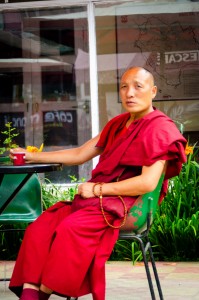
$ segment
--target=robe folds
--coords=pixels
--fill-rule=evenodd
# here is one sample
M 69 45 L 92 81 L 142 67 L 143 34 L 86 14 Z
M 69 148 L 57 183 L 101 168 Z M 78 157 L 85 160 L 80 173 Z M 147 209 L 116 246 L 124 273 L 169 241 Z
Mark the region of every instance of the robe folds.
M 42 283 L 59 295 L 78 297 L 92 292 L 93 300 L 105 300 L 105 263 L 109 257 L 119 234 L 119 229 L 114 229 L 108 226 L 104 220 L 99 205 L 99 198 L 84 199 L 77 194 L 71 205 L 65 201 L 58 202 L 47 210 L 34 222 L 27 229 L 16 262 L 9 288 L 20 297 L 23 283 L 31 283 L 39 286 Z M 101 147 L 103 151 L 96 168 L 92 171 L 91 182 L 111 182 L 128 178 L 139 175 L 143 165 L 148 166 L 159 160 L 168 160 L 168 166 L 160 199 L 160 203 L 165 193 L 167 180 L 180 172 L 182 165 L 186 160 L 185 151 L 186 141 L 174 124 L 172 120 L 158 110 L 155 110 L 142 118 L 133 122 L 127 130 L 123 130 L 127 121 L 130 117 L 129 113 L 122 114 L 109 121 L 103 130 L 96 147 Z M 114 210 L 114 206 L 121 206 L 121 212 L 124 211 L 119 197 L 103 197 L 104 208 L 106 216 L 109 222 L 116 226 L 120 224 L 122 216 Z M 129 209 L 138 197 L 123 197 Z

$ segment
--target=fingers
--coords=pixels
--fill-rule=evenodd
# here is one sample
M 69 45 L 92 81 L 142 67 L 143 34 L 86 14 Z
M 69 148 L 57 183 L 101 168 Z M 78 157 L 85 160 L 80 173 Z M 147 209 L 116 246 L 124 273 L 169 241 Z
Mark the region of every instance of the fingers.
M 93 193 L 92 189 L 93 191 L 93 187 L 94 183 L 88 182 L 84 183 L 83 183 L 78 186 L 78 193 L 81 197 L 85 199 L 85 198 L 89 198 L 94 197 Z
M 22 148 L 13 148 L 15 149 L 10 149 L 10 151 L 9 156 L 12 161 L 14 160 L 15 153 L 18 152 L 23 152 L 25 155 L 25 162 L 28 163 L 32 163 L 34 162 L 32 158 L 32 153 L 28 152 L 26 149 Z
M 25 151 L 23 152 L 27 151 L 23 148 L 17 147 L 19 148 L 10 149 L 10 151 L 11 153 L 16 152 L 20 152 Z
M 21 148 L 13 148 L 15 149 L 10 149 L 10 151 L 9 156 L 12 161 L 14 158 L 14 154 L 17 152 L 24 152 L 25 153 L 26 152 L 25 149 Z

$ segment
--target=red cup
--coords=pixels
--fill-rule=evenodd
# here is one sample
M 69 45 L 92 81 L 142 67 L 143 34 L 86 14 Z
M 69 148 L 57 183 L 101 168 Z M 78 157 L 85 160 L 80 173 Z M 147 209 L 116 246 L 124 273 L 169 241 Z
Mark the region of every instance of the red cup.
M 24 165 L 25 163 L 25 153 L 23 152 L 17 152 L 15 153 L 14 154 L 14 159 L 13 163 L 15 166 Z

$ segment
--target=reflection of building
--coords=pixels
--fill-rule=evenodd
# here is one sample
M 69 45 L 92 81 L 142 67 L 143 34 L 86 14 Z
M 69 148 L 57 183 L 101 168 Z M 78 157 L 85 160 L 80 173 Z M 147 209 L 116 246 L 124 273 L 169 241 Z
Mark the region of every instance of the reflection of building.
M 199 32 L 199 4 L 191 1 L 151 1 L 147 0 L 133 1 L 111 1 L 76 0 L 72 2 L 61 0 L 41 1 L 6 3 L 0 5 L 0 128 L 2 128 L 6 120 L 12 120 L 21 133 L 20 145 L 34 144 L 38 147 L 43 141 L 47 150 L 68 147 L 81 144 L 93 135 L 96 135 L 109 119 L 122 111 L 121 105 L 118 94 L 118 80 L 125 69 L 133 65 L 143 66 L 153 72 L 158 86 L 158 92 L 154 105 L 161 109 L 176 121 L 184 125 L 185 133 L 193 143 L 198 140 L 199 134 L 198 114 L 199 110 L 199 52 L 198 48 Z M 88 166 L 79 167 L 73 171 L 81 177 L 89 177 Z

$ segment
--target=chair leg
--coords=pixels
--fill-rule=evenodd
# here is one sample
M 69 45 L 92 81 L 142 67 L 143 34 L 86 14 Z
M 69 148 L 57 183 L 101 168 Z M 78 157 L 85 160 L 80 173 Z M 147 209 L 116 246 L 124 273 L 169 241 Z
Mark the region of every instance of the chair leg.
M 153 286 L 152 280 L 150 272 L 149 266 L 146 255 L 145 246 L 143 242 L 139 237 L 135 237 L 136 240 L 139 241 L 143 257 L 146 273 L 148 281 L 150 291 L 151 295 L 151 299 L 154 300 L 156 299 Z
M 152 265 L 153 270 L 156 282 L 156 284 L 157 286 L 160 299 L 163 300 L 163 295 L 160 282 L 156 266 L 154 258 L 152 249 L 151 244 L 147 236 L 148 243 L 150 244 L 150 245 L 148 249 L 150 257 L 150 258 Z
M 141 249 L 143 257 L 146 273 L 147 277 L 152 300 L 156 300 L 153 284 L 148 262 L 146 254 L 148 250 L 151 261 L 155 278 L 159 294 L 160 299 L 163 300 L 163 296 L 157 271 L 155 264 L 155 260 L 154 259 L 150 242 L 147 238 L 147 241 L 145 245 L 143 241 L 143 240 L 137 236 L 134 236 L 133 239 L 137 240 L 140 244 Z M 151 255 L 152 253 L 152 257 Z

